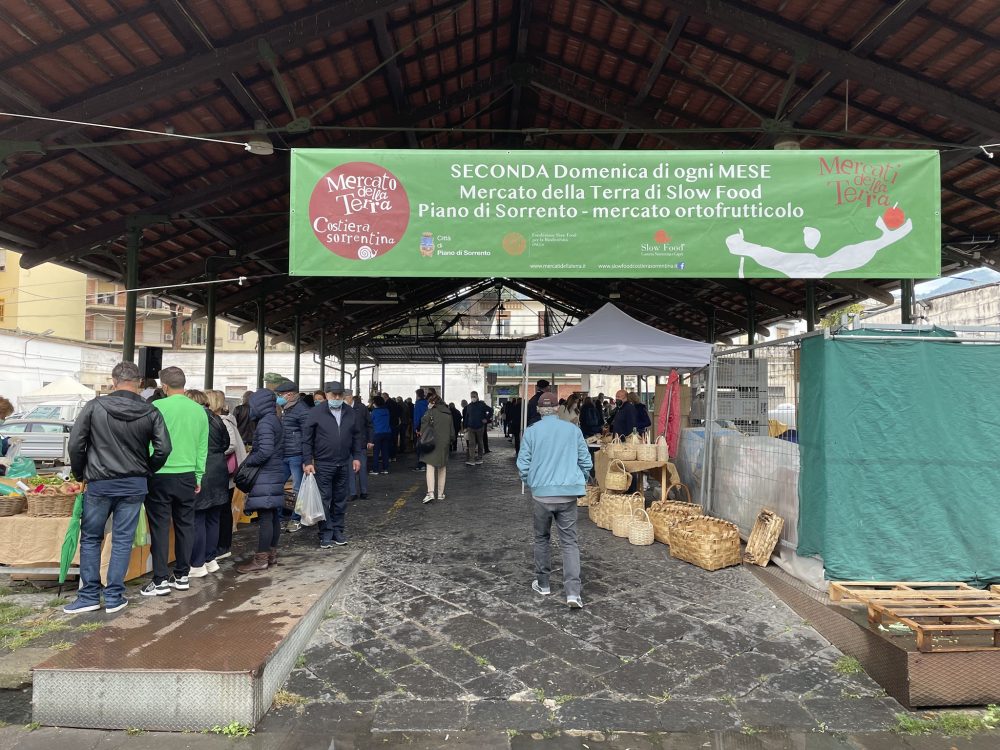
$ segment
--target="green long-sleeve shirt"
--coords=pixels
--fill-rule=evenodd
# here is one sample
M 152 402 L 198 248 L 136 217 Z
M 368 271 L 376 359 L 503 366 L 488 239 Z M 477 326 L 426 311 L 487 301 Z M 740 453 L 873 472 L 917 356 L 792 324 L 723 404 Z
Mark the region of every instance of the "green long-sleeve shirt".
M 208 446 L 208 418 L 204 407 L 183 395 L 177 394 L 153 402 L 153 406 L 161 412 L 169 432 L 172 448 L 166 463 L 157 473 L 162 474 L 176 474 L 194 472 L 197 484 L 200 484 L 205 471 Z

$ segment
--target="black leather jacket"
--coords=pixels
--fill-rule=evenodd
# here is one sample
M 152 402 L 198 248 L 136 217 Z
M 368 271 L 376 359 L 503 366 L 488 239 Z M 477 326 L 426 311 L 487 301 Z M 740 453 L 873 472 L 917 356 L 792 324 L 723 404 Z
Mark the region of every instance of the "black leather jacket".
M 170 438 L 161 413 L 138 395 L 128 391 L 116 391 L 106 396 L 96 398 L 87 403 L 73 425 L 69 441 L 69 452 L 73 474 L 78 479 L 89 481 L 130 477 L 149 477 L 164 465 L 171 451 Z

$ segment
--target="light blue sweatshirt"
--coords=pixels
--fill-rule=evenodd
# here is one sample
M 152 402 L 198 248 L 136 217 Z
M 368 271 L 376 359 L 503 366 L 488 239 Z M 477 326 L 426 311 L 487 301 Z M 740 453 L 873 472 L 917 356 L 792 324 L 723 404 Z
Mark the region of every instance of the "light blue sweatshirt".
M 536 498 L 543 502 L 545 497 L 579 497 L 585 494 L 585 484 L 593 462 L 580 428 L 572 423 L 560 419 L 555 415 L 549 415 L 527 428 L 524 434 L 517 460 L 517 466 L 521 477 Z

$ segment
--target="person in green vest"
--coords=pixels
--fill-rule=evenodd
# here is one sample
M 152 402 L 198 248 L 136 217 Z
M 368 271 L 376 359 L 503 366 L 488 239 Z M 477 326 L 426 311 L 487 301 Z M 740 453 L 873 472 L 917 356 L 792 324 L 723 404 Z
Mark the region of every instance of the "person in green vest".
M 139 592 L 146 596 L 168 596 L 172 588 L 183 591 L 189 589 L 190 560 L 194 537 L 195 501 L 205 470 L 208 447 L 209 422 L 204 408 L 185 396 L 186 375 L 179 367 L 167 367 L 160 371 L 161 386 L 167 396 L 152 403 L 162 415 L 171 439 L 172 450 L 167 461 L 150 480 L 148 496 L 145 504 L 151 540 L 151 554 L 153 565 L 152 580 Z M 173 575 L 168 567 L 170 520 L 174 526 L 175 558 Z

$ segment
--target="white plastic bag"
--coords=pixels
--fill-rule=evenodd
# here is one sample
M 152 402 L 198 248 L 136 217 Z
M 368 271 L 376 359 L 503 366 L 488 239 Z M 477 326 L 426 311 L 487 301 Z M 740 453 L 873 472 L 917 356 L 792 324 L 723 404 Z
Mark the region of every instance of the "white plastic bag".
M 302 526 L 311 526 L 325 519 L 325 514 L 321 497 L 315 475 L 307 474 L 303 478 L 296 501 L 295 512 L 300 515 Z

